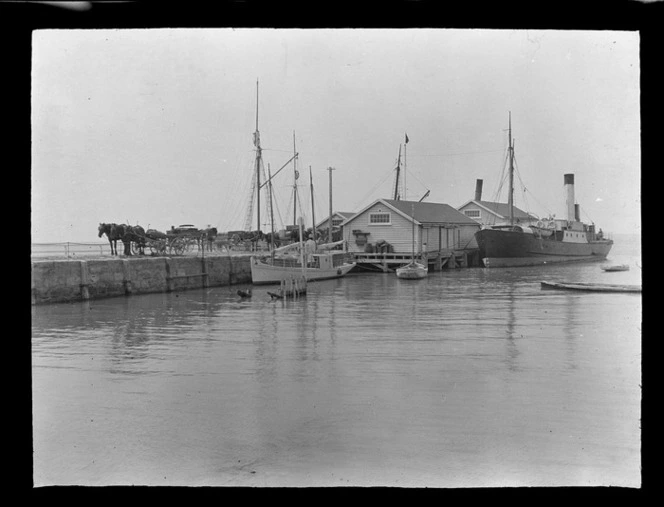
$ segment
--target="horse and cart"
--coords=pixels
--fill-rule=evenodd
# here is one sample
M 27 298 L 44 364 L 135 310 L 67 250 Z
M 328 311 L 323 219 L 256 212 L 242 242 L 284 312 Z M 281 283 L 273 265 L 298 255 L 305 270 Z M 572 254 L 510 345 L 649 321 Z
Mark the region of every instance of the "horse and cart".
M 152 256 L 165 255 L 182 255 L 189 251 L 195 246 L 200 250 L 212 249 L 213 241 L 217 234 L 216 228 L 198 229 L 191 225 L 182 225 L 176 228 L 172 226 L 166 233 L 153 229 L 144 230 L 143 227 L 120 224 L 112 224 L 100 223 L 98 230 L 100 238 L 106 233 L 111 249 L 111 255 L 117 255 L 117 241 L 121 240 L 124 245 L 124 255 L 144 255 L 147 248 Z

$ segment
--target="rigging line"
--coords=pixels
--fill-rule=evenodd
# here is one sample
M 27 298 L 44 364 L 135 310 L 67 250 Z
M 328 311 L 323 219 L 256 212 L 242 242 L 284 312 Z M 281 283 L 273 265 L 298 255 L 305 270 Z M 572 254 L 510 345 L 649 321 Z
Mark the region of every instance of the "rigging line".
M 524 184 L 519 171 L 517 162 L 515 157 L 514 159 L 516 172 L 519 180 L 522 186 L 524 195 L 524 202 L 526 202 L 526 206 L 529 206 L 527 200 L 526 193 L 530 195 L 534 201 L 546 211 L 551 216 L 552 212 L 546 205 L 539 201 L 533 193 L 529 191 L 529 190 Z
M 419 154 L 415 155 L 410 156 L 416 158 L 420 157 L 424 158 L 441 157 L 456 156 L 465 155 L 484 154 L 488 153 L 503 152 L 503 148 L 498 150 L 479 151 L 473 152 L 465 152 L 453 153 L 443 154 L 423 155 Z
M 362 203 L 366 201 L 369 196 L 375 192 L 378 188 L 379 187 L 385 183 L 385 181 L 393 175 L 393 170 L 390 171 L 390 172 L 386 174 L 384 178 L 380 181 L 361 198 L 359 202 Z M 354 207 L 356 209 L 360 207 L 360 204 L 356 203 Z
M 419 179 L 415 173 L 410 171 L 404 171 L 406 172 L 411 176 L 412 176 L 425 188 L 427 188 L 427 185 Z
M 509 153 L 507 150 L 503 163 L 501 175 L 499 180 L 499 184 L 497 189 L 494 193 L 494 202 L 499 202 L 501 192 L 506 179 L 506 172 L 507 160 Z

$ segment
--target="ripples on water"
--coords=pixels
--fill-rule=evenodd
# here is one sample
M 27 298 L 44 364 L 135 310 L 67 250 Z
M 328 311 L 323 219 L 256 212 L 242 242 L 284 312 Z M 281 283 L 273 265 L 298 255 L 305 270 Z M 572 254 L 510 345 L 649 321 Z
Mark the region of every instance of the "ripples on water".
M 534 268 L 446 270 L 419 281 L 398 280 L 394 275 L 369 274 L 310 284 L 307 297 L 296 301 L 271 301 L 264 287 L 255 287 L 252 300 L 239 300 L 238 286 L 33 307 L 33 391 L 35 484 L 132 484 L 173 485 L 462 487 L 595 485 L 640 486 L 640 456 L 641 296 L 632 294 L 579 294 L 540 289 L 541 279 L 640 283 L 639 259 L 628 249 L 624 260 L 617 249 L 616 262 L 631 262 L 631 272 L 604 274 L 596 263 Z

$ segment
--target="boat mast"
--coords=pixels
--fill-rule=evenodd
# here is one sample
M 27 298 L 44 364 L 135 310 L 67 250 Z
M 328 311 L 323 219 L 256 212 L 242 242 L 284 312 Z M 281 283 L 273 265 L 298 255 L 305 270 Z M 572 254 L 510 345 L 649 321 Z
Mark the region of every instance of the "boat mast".
M 259 87 L 259 83 L 257 79 L 256 92 L 256 129 L 254 135 L 254 144 L 256 147 L 256 159 L 255 163 L 256 167 L 256 187 L 257 209 L 257 230 L 261 231 L 260 222 L 260 190 L 261 186 L 260 181 L 260 169 L 262 161 L 262 152 L 260 144 L 260 138 L 258 126 L 258 105 Z
M 412 204 L 411 207 L 412 228 L 412 261 L 414 264 L 415 260 L 415 235 L 414 237 L 415 232 L 415 228 L 414 209 L 414 204 Z
M 514 222 L 513 197 L 514 190 L 513 185 L 513 178 L 514 168 L 513 164 L 514 154 L 514 149 L 512 141 L 511 116 L 511 112 L 509 112 L 509 126 L 508 130 L 509 134 L 509 147 L 508 151 L 509 163 L 509 188 L 508 201 L 510 222 L 510 226 L 513 226 Z
M 268 182 L 270 210 L 271 223 L 270 246 L 270 251 L 272 252 L 272 256 L 274 256 L 274 225 L 273 204 L 272 183 L 270 165 L 268 162 Z
M 407 145 L 409 141 L 409 139 L 406 132 L 405 136 L 404 149 L 404 173 L 403 177 L 404 183 L 404 200 L 407 200 L 407 180 L 406 182 L 407 174 Z
M 313 183 L 311 165 L 310 167 L 310 182 L 311 196 L 312 218 L 312 233 L 314 241 L 316 241 L 316 224 L 315 217 L 314 200 Z
M 398 193 L 399 187 L 400 170 L 401 150 L 401 145 L 400 143 L 399 150 L 398 161 L 396 171 L 395 186 L 394 191 L 394 195 L 393 199 L 395 200 L 399 200 L 399 191 Z
M 329 224 L 328 242 L 332 243 L 332 217 L 333 213 L 332 200 L 332 171 L 335 170 L 333 167 L 328 167 L 329 175 Z
M 297 224 L 297 182 L 299 175 L 296 167 L 296 163 L 297 159 L 295 156 L 297 154 L 296 149 L 295 131 L 293 131 L 293 146 L 294 150 L 293 167 L 294 171 L 293 194 L 293 225 L 296 226 Z

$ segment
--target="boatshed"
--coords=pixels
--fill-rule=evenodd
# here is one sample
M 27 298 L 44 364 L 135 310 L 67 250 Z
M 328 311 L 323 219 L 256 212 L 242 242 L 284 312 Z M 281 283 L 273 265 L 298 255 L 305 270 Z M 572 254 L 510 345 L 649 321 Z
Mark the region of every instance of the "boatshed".
M 510 209 L 509 204 L 482 200 L 482 180 L 477 180 L 476 185 L 475 198 L 469 201 L 457 208 L 459 212 L 472 219 L 481 225 L 485 225 L 489 226 L 509 222 Z M 513 211 L 514 220 L 519 223 L 527 223 L 537 221 L 538 218 L 514 206 Z
M 350 212 L 337 212 L 332 213 L 332 223 L 334 228 L 338 227 L 347 219 L 353 216 L 356 213 Z M 327 229 L 329 226 L 330 216 L 328 215 L 323 219 L 316 224 L 316 230 Z
M 478 223 L 447 204 L 398 200 L 378 199 L 342 223 L 343 238 L 347 240 L 349 252 L 370 252 L 386 248 L 386 252 L 410 254 L 413 248 L 413 233 L 416 252 L 433 253 L 445 250 L 458 250 L 478 248 L 473 236 L 480 228 Z

